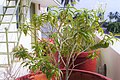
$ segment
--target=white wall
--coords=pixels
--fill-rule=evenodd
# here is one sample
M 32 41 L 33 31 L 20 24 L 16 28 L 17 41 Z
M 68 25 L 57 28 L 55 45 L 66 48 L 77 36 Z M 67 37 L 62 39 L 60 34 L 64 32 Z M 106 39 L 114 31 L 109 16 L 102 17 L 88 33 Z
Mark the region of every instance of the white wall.
M 110 47 L 106 49 L 102 49 L 101 52 L 102 53 L 101 56 L 101 63 L 102 65 L 105 64 L 107 65 L 107 76 L 113 80 L 120 80 L 120 68 L 119 70 L 120 66 L 120 54 L 117 53 L 119 52 L 117 52 L 112 48 Z
M 59 4 L 56 4 L 54 0 L 32 0 L 32 2 L 39 3 L 42 7 L 53 6 L 57 6 Z
M 120 75 L 119 77 L 120 72 L 120 68 L 119 70 L 120 64 L 120 41 L 116 41 L 115 40 L 114 45 L 110 45 L 108 48 L 102 49 L 101 48 L 101 53 L 99 61 L 99 67 L 101 67 L 102 65 L 102 68 L 105 63 L 107 67 L 107 75 L 106 73 L 107 77 L 108 77 L 112 79 L 113 80 L 120 80 Z M 96 39 L 99 40 L 102 38 L 102 36 L 101 38 L 98 34 Z

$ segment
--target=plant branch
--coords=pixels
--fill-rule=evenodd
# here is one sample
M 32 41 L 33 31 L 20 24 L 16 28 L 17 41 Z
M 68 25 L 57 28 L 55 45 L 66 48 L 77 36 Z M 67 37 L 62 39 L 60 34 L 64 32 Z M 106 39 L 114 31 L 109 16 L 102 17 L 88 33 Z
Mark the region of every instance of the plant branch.
M 78 66 L 87 62 L 89 60 L 86 60 L 82 62 L 73 66 L 70 72 L 68 77 L 70 77 L 72 73 L 72 69 L 73 69 L 77 66 Z
M 81 53 L 86 51 L 88 48 L 89 50 L 90 44 L 86 49 L 79 53 L 76 54 L 78 55 L 74 54 L 73 57 L 74 59 L 73 60 L 69 66 L 70 68 L 73 64 L 74 66 L 74 62 Z
M 72 51 L 69 57 L 68 64 L 70 63 L 70 60 L 74 52 L 75 48 L 77 45 L 77 44 L 76 42 L 72 49 Z

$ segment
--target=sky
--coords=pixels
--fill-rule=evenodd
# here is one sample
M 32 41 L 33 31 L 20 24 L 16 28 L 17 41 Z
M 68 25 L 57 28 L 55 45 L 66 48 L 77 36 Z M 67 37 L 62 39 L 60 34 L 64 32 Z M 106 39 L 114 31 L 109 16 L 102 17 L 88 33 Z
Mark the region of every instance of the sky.
M 100 4 L 102 4 L 104 9 L 105 9 L 105 18 L 109 18 L 108 17 L 109 12 L 113 12 L 113 13 L 117 11 L 120 12 L 120 0 L 80 0 L 80 2 L 79 2 L 74 6 L 79 9 L 80 8 L 94 9 Z
M 105 18 L 107 18 L 108 13 L 112 11 L 112 12 L 116 12 L 116 11 L 120 12 L 120 0 L 80 0 L 80 2 L 79 2 L 74 6 L 79 9 L 79 8 L 83 8 L 94 9 L 99 5 L 97 4 L 102 4 L 104 7 L 106 4 L 105 14 Z M 1 4 L 2 5 L 4 0 L 0 0 L 0 13 L 2 10 Z

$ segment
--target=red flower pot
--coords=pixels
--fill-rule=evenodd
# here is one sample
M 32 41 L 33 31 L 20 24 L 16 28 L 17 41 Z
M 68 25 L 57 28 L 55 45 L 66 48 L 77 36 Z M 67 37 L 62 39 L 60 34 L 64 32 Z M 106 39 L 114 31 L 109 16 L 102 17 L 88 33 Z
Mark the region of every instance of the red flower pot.
M 111 79 L 97 73 L 89 71 L 82 70 L 72 69 L 72 74 L 70 75 L 69 80 L 111 80 Z M 15 80 L 48 80 L 46 77 L 46 75 L 42 73 L 36 74 L 34 74 L 34 77 L 32 73 L 18 78 Z M 61 69 L 63 73 L 62 80 L 65 80 L 66 70 L 65 69 Z M 69 73 L 71 70 L 71 69 L 69 69 Z M 56 80 L 54 78 L 51 80 Z
M 72 70 L 72 74 L 70 76 L 69 80 L 111 80 L 111 79 L 104 76 L 100 74 L 94 72 L 83 70 L 74 69 L 69 69 L 69 72 Z M 65 76 L 66 70 L 64 69 L 62 69 L 63 75 L 62 80 L 65 80 Z
M 81 63 L 81 64 L 73 68 L 76 69 L 85 70 L 89 71 L 96 72 L 97 60 L 96 58 L 92 59 L 87 58 L 87 56 L 91 53 L 95 51 L 90 51 L 92 52 L 87 53 L 89 52 L 83 52 L 79 55 L 78 56 L 74 63 L 74 64 L 78 64 Z M 60 69 L 64 69 L 65 67 L 62 61 L 60 63 Z M 99 56 L 100 52 L 98 49 L 96 52 Z M 55 56 L 56 56 L 57 58 L 58 54 L 57 52 Z M 64 59 L 66 63 L 66 58 L 64 58 Z M 72 69 L 72 66 L 69 68 Z M 58 60 L 58 58 L 55 59 Z M 71 60 L 70 64 L 72 62 Z
M 16 80 L 48 80 L 46 76 L 46 74 L 45 74 L 40 71 L 40 72 L 35 73 L 31 73 L 27 75 L 17 78 Z M 55 80 L 53 76 L 52 80 Z

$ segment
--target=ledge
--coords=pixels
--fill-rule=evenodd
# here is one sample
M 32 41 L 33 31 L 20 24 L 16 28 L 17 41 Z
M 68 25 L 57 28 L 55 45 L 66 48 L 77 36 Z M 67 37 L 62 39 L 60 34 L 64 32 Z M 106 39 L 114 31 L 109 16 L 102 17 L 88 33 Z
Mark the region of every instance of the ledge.
M 120 54 L 120 39 L 116 40 L 118 41 L 114 40 L 114 44 L 109 46 L 110 47 L 116 52 L 119 54 Z M 103 37 L 104 36 L 100 36 L 97 32 L 96 34 L 96 36 L 98 39 L 102 39 Z
M 114 45 L 109 46 L 116 51 L 116 52 L 120 54 L 120 41 L 114 41 Z

